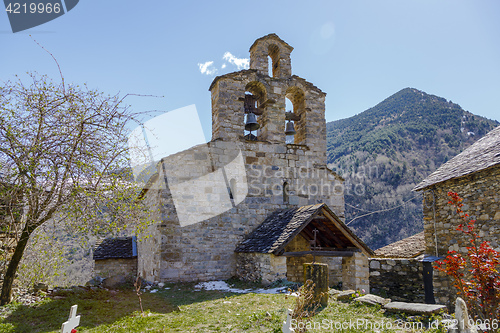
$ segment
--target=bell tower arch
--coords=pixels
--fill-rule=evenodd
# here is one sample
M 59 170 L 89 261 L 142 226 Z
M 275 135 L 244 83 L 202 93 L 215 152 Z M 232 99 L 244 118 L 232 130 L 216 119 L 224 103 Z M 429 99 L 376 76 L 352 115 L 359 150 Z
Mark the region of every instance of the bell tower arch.
M 273 33 L 260 38 L 255 41 L 250 48 L 250 69 L 256 69 L 259 74 L 269 75 L 267 73 L 272 73 L 272 78 L 286 78 L 292 75 L 291 72 L 291 59 L 290 55 L 293 49 L 289 44 L 280 39 L 277 35 Z M 271 63 L 272 69 L 270 72 L 268 57 L 271 58 Z
M 212 140 L 241 141 L 253 140 L 286 146 L 287 142 L 297 145 L 307 146 L 308 154 L 314 155 L 319 164 L 326 164 L 326 144 L 325 93 L 311 83 L 296 75 L 292 75 L 291 66 L 291 57 L 292 47 L 273 33 L 257 39 L 250 48 L 250 69 L 235 72 L 216 77 L 210 87 L 212 99 Z M 293 110 L 286 110 L 286 98 L 293 104 Z M 256 129 L 251 133 L 244 128 L 251 128 L 250 123 Z M 285 130 L 287 134 L 295 132 L 293 137 L 286 138 Z M 295 128 L 290 132 L 292 121 Z

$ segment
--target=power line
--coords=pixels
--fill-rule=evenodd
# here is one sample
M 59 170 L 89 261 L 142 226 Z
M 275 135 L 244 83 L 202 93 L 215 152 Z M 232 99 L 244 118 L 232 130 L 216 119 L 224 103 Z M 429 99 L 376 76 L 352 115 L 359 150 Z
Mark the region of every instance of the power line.
M 383 212 L 390 211 L 403 206 L 408 202 L 419 196 L 419 194 L 415 194 L 413 197 L 399 205 L 394 207 L 382 210 L 371 212 L 367 214 L 362 215 L 354 218 L 349 221 L 349 222 L 345 224 L 348 225 L 353 222 L 353 221 L 362 217 L 363 217 L 377 213 Z M 351 207 L 353 207 L 347 204 L 345 204 Z M 354 206 L 353 208 L 355 208 Z
M 345 205 L 351 207 L 351 208 L 366 212 L 370 212 L 370 211 L 359 208 L 356 207 L 349 204 L 345 203 Z

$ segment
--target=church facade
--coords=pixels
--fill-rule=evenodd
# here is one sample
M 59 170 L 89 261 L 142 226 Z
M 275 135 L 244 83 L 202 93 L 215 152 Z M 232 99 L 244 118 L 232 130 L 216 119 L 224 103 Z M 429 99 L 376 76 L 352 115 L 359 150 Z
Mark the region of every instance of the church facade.
M 364 266 L 370 250 L 344 226 L 344 196 L 343 179 L 327 167 L 326 146 L 325 93 L 311 83 L 300 77 L 292 74 L 291 55 L 293 48 L 273 33 L 256 40 L 250 48 L 250 68 L 216 77 L 210 87 L 212 106 L 212 141 L 164 158 L 157 164 L 157 171 L 143 192 L 143 199 L 158 210 L 156 222 L 148 231 L 151 236 L 138 242 L 138 274 L 147 280 L 167 282 L 182 281 L 202 281 L 229 278 L 233 276 L 248 277 L 241 265 L 262 271 L 252 275 L 254 280 L 269 280 L 297 275 L 292 266 L 293 258 L 281 256 L 293 244 L 302 244 L 305 251 L 312 240 L 310 223 L 318 223 L 319 234 L 317 242 L 342 257 L 355 258 L 358 265 Z M 267 229 L 274 227 L 268 220 L 275 212 L 293 210 L 299 220 L 288 214 L 288 220 L 282 223 L 282 230 L 274 232 L 280 245 L 267 254 L 267 259 L 249 263 L 252 259 L 247 246 L 243 260 L 236 250 L 267 219 Z M 293 110 L 286 110 L 286 98 L 293 104 Z M 321 221 L 328 221 L 328 227 L 323 226 Z M 178 195 L 178 188 L 183 188 L 182 195 Z M 302 210 L 310 215 L 299 215 Z M 285 233 L 288 238 L 284 239 L 280 232 Z

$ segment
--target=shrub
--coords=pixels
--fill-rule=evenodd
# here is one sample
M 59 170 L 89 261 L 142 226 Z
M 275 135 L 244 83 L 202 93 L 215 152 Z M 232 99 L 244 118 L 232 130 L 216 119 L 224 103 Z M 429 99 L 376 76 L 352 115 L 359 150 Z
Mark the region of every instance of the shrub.
M 492 248 L 489 242 L 485 241 L 480 242 L 480 237 L 475 230 L 475 220 L 471 220 L 468 214 L 464 213 L 461 208 L 463 206 L 462 200 L 457 193 L 451 192 L 447 192 L 450 199 L 448 203 L 456 208 L 456 211 L 463 221 L 456 230 L 461 231 L 468 239 L 467 254 L 464 258 L 462 254 L 455 251 L 448 251 L 447 257 L 441 261 L 437 261 L 437 269 L 451 276 L 454 282 L 454 286 L 458 289 L 457 293 L 464 299 L 474 319 L 479 319 L 484 322 L 486 319 L 490 322 L 500 317 L 500 253 Z

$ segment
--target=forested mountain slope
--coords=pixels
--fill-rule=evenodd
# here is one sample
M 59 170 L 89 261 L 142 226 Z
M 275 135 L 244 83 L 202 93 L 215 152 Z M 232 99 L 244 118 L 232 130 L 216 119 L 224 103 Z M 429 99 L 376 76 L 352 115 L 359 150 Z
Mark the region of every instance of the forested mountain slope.
M 471 113 L 462 109 L 459 105 L 445 99 L 411 88 L 406 88 L 391 96 L 372 108 L 350 118 L 334 121 L 327 124 L 328 165 L 346 179 L 345 197 L 346 205 L 346 221 L 349 225 L 373 250 L 398 240 L 412 235 L 423 230 L 421 195 L 411 191 L 414 186 L 443 163 L 452 158 L 500 123 Z M 387 209 L 390 210 L 362 217 L 366 213 Z

